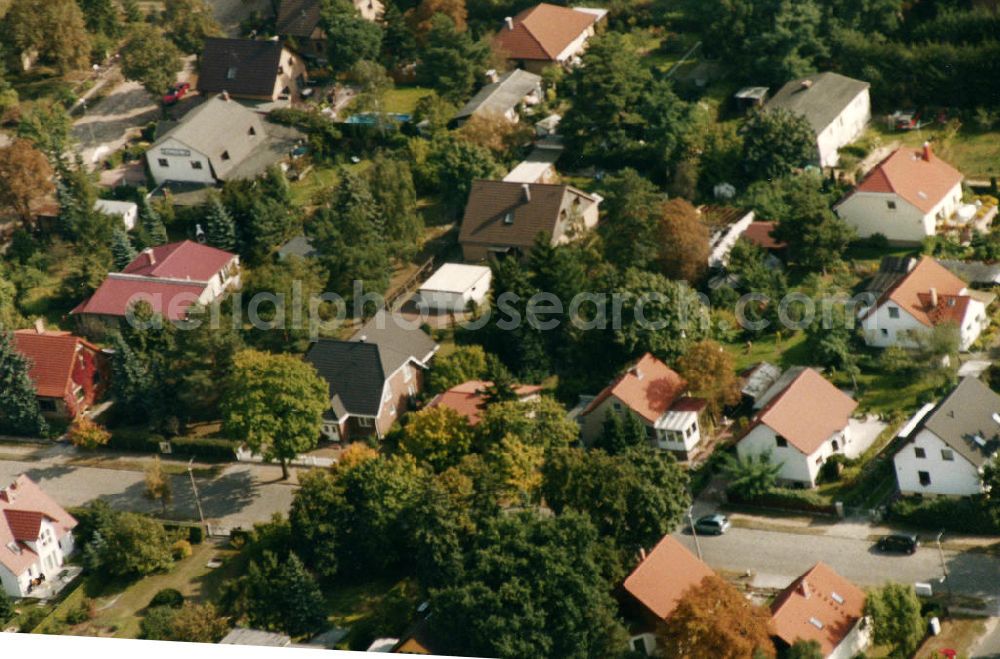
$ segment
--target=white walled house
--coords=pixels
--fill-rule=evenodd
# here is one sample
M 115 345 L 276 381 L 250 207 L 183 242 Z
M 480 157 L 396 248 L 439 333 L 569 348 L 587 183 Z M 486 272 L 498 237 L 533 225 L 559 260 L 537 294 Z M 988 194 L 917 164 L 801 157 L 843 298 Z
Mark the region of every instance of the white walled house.
M 210 37 L 205 39 L 199 62 L 198 90 L 204 94 L 225 93 L 235 98 L 270 102 L 295 100 L 304 86 L 307 71 L 304 61 L 277 39 L 241 39 Z
M 798 368 L 789 369 L 758 401 L 760 408 L 748 431 L 737 444 L 738 457 L 745 460 L 768 454 L 771 464 L 782 464 L 777 478 L 783 482 L 813 487 L 824 461 L 834 454 L 856 455 L 864 450 L 852 436 L 850 418 L 858 404 L 811 368 Z
M 952 217 L 962 204 L 962 174 L 933 153 L 928 143 L 921 149 L 900 147 L 879 164 L 841 201 L 834 208 L 839 217 L 854 228 L 862 239 L 880 233 L 892 242 L 902 244 L 918 244 L 927 237 L 935 235 L 939 224 Z
M 900 433 L 907 441 L 893 458 L 899 490 L 903 494 L 970 496 L 982 493 L 982 470 L 1000 448 L 1000 397 L 979 379 L 969 377 L 962 379 L 958 386 L 936 406 L 929 410 L 923 408 Z
M 136 225 L 138 217 L 138 206 L 135 202 L 101 199 L 95 200 L 94 209 L 106 215 L 117 215 L 121 217 L 126 231 L 130 231 L 134 229 Z
M 822 167 L 835 167 L 839 161 L 839 149 L 860 137 L 871 119 L 871 107 L 869 91 L 869 83 L 849 78 L 833 72 L 824 72 L 788 82 L 764 105 L 764 112 L 780 108 L 805 117 L 816 135 L 817 153 L 817 163 Z
M 472 304 L 478 306 L 483 304 L 489 292 L 492 279 L 492 270 L 487 266 L 447 263 L 439 268 L 431 277 L 420 286 L 417 296 L 417 304 L 425 304 L 429 309 L 440 312 L 464 312 Z
M 579 416 L 582 441 L 591 445 L 602 433 L 604 423 L 609 414 L 630 413 L 641 421 L 653 446 L 673 453 L 681 460 L 687 460 L 700 442 L 700 416 L 707 404 L 704 400 L 684 395 L 688 385 L 679 374 L 648 352 L 637 362 L 591 400 Z
M 524 10 L 513 17 L 508 17 L 494 38 L 494 47 L 505 55 L 514 67 L 540 74 L 545 68 L 552 65 L 571 66 L 577 63 L 589 40 L 596 32 L 596 25 L 607 16 L 607 9 L 578 7 L 567 7 L 542 3 Z
M 73 529 L 78 522 L 26 476 L 22 474 L 0 492 L 0 585 L 7 595 L 17 598 L 29 596 L 35 589 L 54 580 L 74 550 Z
M 966 283 L 932 258 L 924 257 L 915 263 L 911 260 L 901 267 L 903 272 L 885 274 L 876 278 L 876 288 L 870 291 L 876 298 L 875 302 L 860 313 L 860 320 L 864 338 L 869 346 L 884 348 L 891 346 L 915 347 L 915 333 L 931 331 L 937 325 L 948 323 L 955 326 L 959 333 L 959 348 L 964 351 L 969 349 L 989 322 L 987 308 L 994 298 L 992 294 L 969 289 Z

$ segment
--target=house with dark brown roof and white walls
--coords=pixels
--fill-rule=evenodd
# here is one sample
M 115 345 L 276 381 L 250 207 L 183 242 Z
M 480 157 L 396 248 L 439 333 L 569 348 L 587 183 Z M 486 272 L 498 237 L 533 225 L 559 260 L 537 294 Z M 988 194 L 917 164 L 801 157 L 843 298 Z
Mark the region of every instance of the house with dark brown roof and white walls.
M 479 262 L 491 257 L 513 256 L 519 258 L 529 254 L 539 233 L 547 235 L 553 245 L 563 244 L 596 227 L 599 219 L 600 197 L 563 184 L 522 183 L 481 179 L 473 181 L 459 233 L 459 240 L 465 262 Z
M 571 66 L 577 63 L 589 40 L 596 32 L 597 26 L 607 15 L 607 9 L 576 7 L 567 7 L 542 3 L 524 10 L 513 17 L 508 17 L 494 38 L 494 47 L 514 66 L 538 74 L 551 65 Z
M 277 12 L 276 21 L 276 32 L 279 36 L 288 38 L 303 55 L 318 58 L 326 58 L 326 35 L 321 24 L 322 0 L 282 0 Z M 378 0 L 354 0 L 353 4 L 363 18 L 372 21 L 378 20 L 384 12 L 383 4 Z
M 52 590 L 49 584 L 58 583 L 57 576 L 74 550 L 73 530 L 78 522 L 26 475 L 22 474 L 0 491 L 0 586 L 7 595 L 15 598 L 28 597 L 40 589 Z
M 917 334 L 931 331 L 936 326 L 949 323 L 957 329 L 960 350 L 968 350 L 989 323 L 987 308 L 994 299 L 993 294 L 968 288 L 965 282 L 932 258 L 926 256 L 919 259 L 884 259 L 878 273 L 868 287 L 868 293 L 875 302 L 860 312 L 860 322 L 865 342 L 870 346 L 884 348 L 892 346 L 915 347 Z
M 630 618 L 634 618 L 630 648 L 646 655 L 653 655 L 656 646 L 655 635 L 660 625 L 674 613 L 685 591 L 700 585 L 705 578 L 715 576 L 715 572 L 671 535 L 667 535 L 647 554 L 643 549 L 639 564 L 623 582 L 622 591 L 628 596 L 623 608 L 627 611 L 638 608 Z
M 42 412 L 46 417 L 71 420 L 84 412 L 104 395 L 109 382 L 110 366 L 107 356 L 99 347 L 82 338 L 68 332 L 46 330 L 40 319 L 34 328 L 14 331 L 13 342 L 15 350 L 30 361 L 29 376 L 35 387 L 36 395 Z
M 737 453 L 741 460 L 758 459 L 762 456 L 769 456 L 769 462 L 781 466 L 777 476 L 780 482 L 810 487 L 815 486 L 822 464 L 835 453 L 855 457 L 863 452 L 874 438 L 860 433 L 855 438 L 850 418 L 859 404 L 811 368 L 795 367 L 785 372 L 754 404 L 758 410 L 751 422 L 749 429 L 737 443 Z
M 928 142 L 921 148 L 900 147 L 871 170 L 856 187 L 834 206 L 835 212 L 863 238 L 881 234 L 891 242 L 899 244 L 919 244 L 926 238 L 935 235 L 939 226 L 954 215 L 962 203 L 962 174 L 935 154 Z
M 771 606 L 771 628 L 779 656 L 798 641 L 815 641 L 825 659 L 851 659 L 862 654 L 871 642 L 872 627 L 864 612 L 866 597 L 864 591 L 838 574 L 829 566 L 820 562 L 794 581 L 775 598 Z
M 701 440 L 701 415 L 706 407 L 706 400 L 687 396 L 687 382 L 675 371 L 648 352 L 588 402 L 577 418 L 581 428 L 581 438 L 585 444 L 591 444 L 601 435 L 605 421 L 610 414 L 630 413 L 646 427 L 649 440 L 653 446 L 671 452 L 681 460 L 688 459 Z
M 927 404 L 906 424 L 899 434 L 905 441 L 893 458 L 899 491 L 904 494 L 959 496 L 974 496 L 983 493 L 982 478 L 984 467 L 991 462 L 1000 448 L 1000 396 L 978 378 L 966 377 L 946 396 L 936 404 Z
M 211 37 L 205 40 L 199 63 L 198 90 L 204 94 L 215 94 L 226 93 L 232 98 L 262 101 L 295 100 L 303 86 L 307 70 L 302 59 L 279 40 L 236 39 Z

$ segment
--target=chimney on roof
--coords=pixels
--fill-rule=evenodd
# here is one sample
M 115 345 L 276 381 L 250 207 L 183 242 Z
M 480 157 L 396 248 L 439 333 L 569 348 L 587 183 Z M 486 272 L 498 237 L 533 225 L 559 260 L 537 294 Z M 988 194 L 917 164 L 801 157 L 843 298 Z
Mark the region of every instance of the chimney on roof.
M 143 250 L 142 254 L 146 255 L 148 262 L 148 266 L 152 266 L 156 264 L 155 256 L 152 248 L 147 248 Z
M 929 293 L 930 291 L 930 300 L 931 308 L 937 308 L 938 304 L 938 294 L 936 288 L 931 287 Z
M 799 589 L 801 594 L 805 599 L 809 599 L 811 594 L 810 589 L 805 579 L 800 582 Z
M 806 79 L 801 82 L 801 89 L 804 90 L 810 89 L 814 82 L 810 79 Z
M 922 156 L 924 161 L 930 162 L 932 153 L 931 145 L 929 141 L 925 141 L 923 144 L 923 151 Z
M 40 317 L 35 320 L 34 327 L 37 334 L 45 334 L 45 323 L 43 318 Z
M 643 561 L 647 558 L 647 553 L 644 547 L 640 547 L 639 553 L 640 555 L 641 560 Z
M 522 189 L 523 193 L 525 202 L 530 202 L 531 200 L 530 184 L 526 183 L 522 183 Z
M 506 22 L 507 29 L 512 31 L 514 29 L 514 25 L 512 17 L 506 17 L 505 20 L 505 24 Z
M 220 95 L 220 98 L 225 101 L 230 101 L 230 96 L 226 90 L 223 90 Z
M 366 343 L 367 339 L 367 335 L 364 335 L 364 334 L 360 336 L 359 341 L 359 342 L 364 343 Z

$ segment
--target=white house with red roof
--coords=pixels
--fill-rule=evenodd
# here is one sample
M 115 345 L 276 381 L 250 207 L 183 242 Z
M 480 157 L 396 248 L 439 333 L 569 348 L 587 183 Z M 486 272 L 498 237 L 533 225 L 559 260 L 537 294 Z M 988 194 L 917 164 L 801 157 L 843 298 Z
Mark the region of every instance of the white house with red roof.
M 646 426 L 649 438 L 655 447 L 673 452 L 681 459 L 687 459 L 700 440 L 700 415 L 706 406 L 706 401 L 686 395 L 687 383 L 680 375 L 649 352 L 586 404 L 578 419 L 581 425 L 581 437 L 586 444 L 590 444 L 602 433 L 604 423 L 610 413 L 630 412 Z
M 852 458 L 863 452 L 874 437 L 862 441 L 853 434 L 850 421 L 858 403 L 811 368 L 797 367 L 788 370 L 757 400 L 755 407 L 759 410 L 752 421 L 749 429 L 737 444 L 737 453 L 741 460 L 757 459 L 766 455 L 771 463 L 782 465 L 777 475 L 780 481 L 814 487 L 822 464 L 832 455 L 840 453 Z
M 959 349 L 967 351 L 990 321 L 986 308 L 993 300 L 993 294 L 969 289 L 965 282 L 931 257 L 923 257 L 918 261 L 912 258 L 901 262 L 884 262 L 869 291 L 875 298 L 875 302 L 860 313 L 863 335 L 868 346 L 883 348 L 893 346 L 914 347 L 916 333 L 929 331 L 939 324 L 951 323 L 959 330 Z
M 84 320 L 91 319 L 104 323 L 115 322 L 126 316 L 131 306 L 139 301 L 147 301 L 154 311 L 169 320 L 181 320 L 187 317 L 188 310 L 195 304 L 208 305 L 222 295 L 226 290 L 240 285 L 239 255 L 190 241 L 186 240 L 145 249 L 123 271 L 110 274 L 93 295 L 75 308 L 71 313 Z
M 455 386 L 437 395 L 428 403 L 426 407 L 447 407 L 454 410 L 466 418 L 470 425 L 475 425 L 479 423 L 482 410 L 486 403 L 484 392 L 494 383 L 490 381 L 476 380 L 471 380 Z M 537 385 L 516 385 L 513 390 L 519 401 L 523 402 L 539 399 L 543 387 Z
M 0 490 L 0 584 L 7 594 L 16 598 L 28 596 L 39 586 L 55 578 L 74 548 L 72 531 L 78 522 L 27 476 L 21 474 L 7 487 Z
M 586 47 L 588 39 L 595 34 L 597 24 L 607 16 L 607 9 L 559 6 L 545 3 L 541 3 L 505 20 L 505 24 L 495 36 L 494 45 L 515 66 L 537 74 L 550 65 L 574 65 Z
M 892 242 L 904 244 L 917 244 L 927 237 L 935 235 L 938 225 L 952 217 L 962 204 L 962 174 L 935 154 L 928 143 L 920 149 L 900 147 L 880 163 L 841 201 L 834 208 L 839 217 L 856 229 L 861 238 L 882 234 Z
M 774 599 L 771 608 L 771 624 L 773 636 L 780 653 L 799 641 L 816 641 L 824 658 L 831 659 L 850 659 L 862 653 L 870 644 L 872 628 L 864 614 L 866 595 L 861 589 L 835 572 L 832 568 L 820 562 L 793 582 Z
M 41 410 L 46 417 L 72 419 L 84 411 L 103 395 L 108 383 L 110 370 L 106 357 L 99 347 L 66 331 L 46 331 L 40 321 L 35 328 L 15 331 L 13 337 L 14 348 L 31 362 L 28 374 L 34 385 Z

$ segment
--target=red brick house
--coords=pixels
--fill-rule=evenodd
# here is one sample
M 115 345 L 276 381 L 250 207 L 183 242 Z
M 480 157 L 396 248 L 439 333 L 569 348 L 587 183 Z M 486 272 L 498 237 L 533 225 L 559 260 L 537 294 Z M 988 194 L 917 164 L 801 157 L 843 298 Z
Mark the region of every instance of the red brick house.
M 34 329 L 25 329 L 14 332 L 14 348 L 31 361 L 30 376 L 36 388 L 37 397 L 43 413 L 49 418 L 74 419 L 103 396 L 109 380 L 110 366 L 107 357 L 97 346 L 68 332 L 47 331 L 41 326 Z

